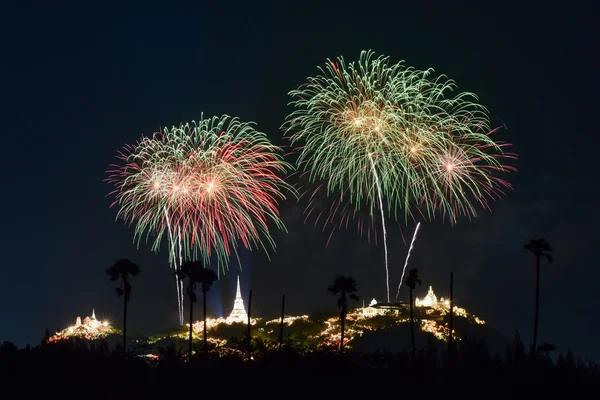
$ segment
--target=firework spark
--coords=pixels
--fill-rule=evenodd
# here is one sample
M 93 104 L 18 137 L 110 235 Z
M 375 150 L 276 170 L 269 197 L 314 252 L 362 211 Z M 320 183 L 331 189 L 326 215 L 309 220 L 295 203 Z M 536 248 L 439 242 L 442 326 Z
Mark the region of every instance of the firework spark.
M 405 262 L 405 263 L 403 267 L 400 281 L 396 297 L 396 301 L 398 301 L 399 293 L 400 295 L 400 290 L 404 277 L 409 258 L 413 249 L 414 244 L 416 240 L 418 231 L 420 226 L 420 222 L 418 222 L 416 227 L 412 238 Z
M 279 175 L 285 174 L 290 167 L 278 154 L 280 149 L 269 142 L 265 134 L 255 130 L 252 124 L 225 115 L 166 129 L 149 137 L 144 137 L 134 146 L 127 146 L 118 156 L 121 162 L 110 170 L 108 180 L 115 185 L 113 206 L 118 206 L 117 218 L 135 225 L 134 240 L 139 244 L 142 237 L 154 237 L 153 250 L 158 251 L 165 232 L 169 238 L 170 261 L 175 269 L 186 259 L 200 259 L 207 265 L 215 258 L 220 270 L 226 268 L 232 255 L 237 256 L 238 243 L 250 250 L 261 248 L 268 254 L 268 247 L 275 249 L 268 223 L 273 222 L 277 228 L 285 230 L 277 209 L 278 203 L 285 198 L 282 190 L 290 188 Z M 182 291 L 178 284 L 179 309 L 182 313 Z
M 380 208 L 382 229 L 386 248 L 386 217 L 398 220 L 434 219 L 437 214 L 455 224 L 460 216 L 476 217 L 478 204 L 489 210 L 491 201 L 501 197 L 511 184 L 494 176 L 499 172 L 515 170 L 502 164 L 505 159 L 517 157 L 503 151 L 504 143 L 494 142 L 490 136 L 495 130 L 490 128 L 488 112 L 472 93 L 460 93 L 450 96 L 457 86 L 443 75 L 433 78 L 433 69 L 421 71 L 405 66 L 403 62 L 391 64 L 388 57 L 375 57 L 372 51 L 364 51 L 357 62 L 346 63 L 341 57 L 320 68 L 320 74 L 290 93 L 295 110 L 287 117 L 284 127 L 290 134 L 290 140 L 298 150 L 298 167 L 318 189 L 313 189 L 307 214 L 312 213 L 317 191 L 330 199 L 329 215 L 324 218 L 326 225 L 340 218 L 342 228 L 361 208 L 368 212 L 371 223 L 359 222 L 359 228 L 375 225 L 375 209 Z M 389 276 L 386 259 L 386 289 L 389 302 Z

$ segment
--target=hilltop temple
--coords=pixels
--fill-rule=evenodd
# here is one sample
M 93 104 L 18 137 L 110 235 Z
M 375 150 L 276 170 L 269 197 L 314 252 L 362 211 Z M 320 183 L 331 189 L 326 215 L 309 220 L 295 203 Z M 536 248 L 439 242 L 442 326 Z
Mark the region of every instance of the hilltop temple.
M 101 321 L 97 320 L 94 309 L 93 308 L 91 318 L 89 315 L 82 320 L 80 316 L 76 316 L 75 324 L 57 333 L 48 339 L 49 342 L 52 342 L 71 337 L 80 337 L 88 339 L 96 339 L 105 337 L 114 332 L 114 330 L 110 325 L 108 321 Z
M 415 306 L 418 307 L 433 307 L 439 304 L 438 303 L 437 297 L 434 293 L 432 289 L 432 286 L 430 286 L 427 294 L 422 300 L 417 297 L 415 300 Z
M 77 316 L 74 328 L 78 328 L 82 326 L 83 326 L 90 329 L 96 329 L 102 325 L 107 326 L 107 322 L 101 323 L 103 322 L 98 321 L 95 315 L 95 311 L 93 308 L 91 317 L 87 316 L 83 321 L 83 324 L 81 318 L 82 317 Z
M 226 320 L 227 323 L 238 322 L 248 322 L 248 316 L 246 312 L 242 296 L 241 295 L 240 283 L 238 274 L 237 281 L 237 288 L 236 295 L 233 308 L 229 316 Z
M 377 315 L 384 315 L 387 310 L 397 310 L 400 303 L 378 303 L 374 298 L 366 308 L 363 304 L 362 310 L 359 311 L 360 315 L 364 317 L 371 317 Z M 438 300 L 438 299 L 430 285 L 427 295 L 421 299 L 418 297 L 415 298 L 415 307 L 424 307 L 435 308 L 440 307 L 445 308 L 449 308 L 449 301 L 443 297 Z M 455 311 L 459 309 L 456 306 Z
M 382 308 L 376 307 L 378 303 L 377 302 L 375 298 L 374 297 L 370 303 L 369 303 L 368 307 L 365 307 L 363 303 L 362 312 L 362 316 L 367 317 L 372 317 L 378 315 L 384 315 L 386 310 Z

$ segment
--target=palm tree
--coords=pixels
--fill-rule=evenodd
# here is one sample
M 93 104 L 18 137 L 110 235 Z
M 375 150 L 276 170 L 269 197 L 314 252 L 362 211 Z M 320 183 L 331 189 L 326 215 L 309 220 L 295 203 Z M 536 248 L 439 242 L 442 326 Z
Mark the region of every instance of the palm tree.
M 356 282 L 353 277 L 338 276 L 334 279 L 334 283 L 327 290 L 336 296 L 339 292 L 339 297 L 337 301 L 338 307 L 340 308 L 341 334 L 340 351 L 343 352 L 344 346 L 344 339 L 345 321 L 347 314 L 348 297 L 349 298 L 358 302 L 358 297 L 355 293 L 357 292 Z
M 413 299 L 413 291 L 416 287 L 417 283 L 420 287 L 422 283 L 418 276 L 418 269 L 414 268 L 410 270 L 410 271 L 408 276 L 405 281 L 406 286 L 409 287 L 409 297 L 410 319 L 410 327 L 411 337 L 412 353 L 414 359 L 416 352 L 414 328 Z
M 197 299 L 195 291 L 197 283 L 201 283 L 201 289 L 203 293 L 204 329 L 204 350 L 207 351 L 207 337 L 206 314 L 206 294 L 214 282 L 218 279 L 217 275 L 213 270 L 205 269 L 201 263 L 197 261 L 189 261 L 182 264 L 180 269 L 177 272 L 180 279 L 188 278 L 188 285 L 186 292 L 190 301 L 190 319 L 188 358 L 191 362 L 193 337 L 193 305 Z
M 121 282 L 120 286 L 116 288 L 116 292 L 119 297 L 124 296 L 123 328 L 123 352 L 126 353 L 127 314 L 127 304 L 130 299 L 130 296 L 132 288 L 130 282 L 130 278 L 137 276 L 140 272 L 140 267 L 136 264 L 127 259 L 120 259 L 113 265 L 105 270 L 111 281 L 115 281 L 120 280 Z
M 536 258 L 536 285 L 535 304 L 534 327 L 533 338 L 532 351 L 535 355 L 537 341 L 539 314 L 539 290 L 540 268 L 540 260 L 545 256 L 550 264 L 553 260 L 552 255 L 552 248 L 544 238 L 537 239 L 532 239 L 523 247 L 532 253 Z
M 182 355 L 183 349 L 176 347 L 175 343 L 172 343 L 168 346 L 159 348 L 159 365 L 163 367 L 175 367 L 179 364 L 181 359 L 182 359 Z
M 203 328 L 204 352 L 207 352 L 207 325 L 206 321 L 207 313 L 207 305 L 206 294 L 210 289 L 213 283 L 218 280 L 218 276 L 213 269 L 203 269 L 199 272 L 198 281 L 201 285 L 201 289 L 203 294 Z
M 550 360 L 549 352 L 554 351 L 556 351 L 556 347 L 551 343 L 545 342 L 538 347 L 538 351 L 541 352 L 545 353 L 547 359 Z
M 193 337 L 193 306 L 197 299 L 195 291 L 198 280 L 199 271 L 203 269 L 203 265 L 197 261 L 187 261 L 181 265 L 181 267 L 175 272 L 180 280 L 187 278 L 188 280 L 188 286 L 185 290 L 189 300 L 189 309 L 190 313 L 189 322 L 189 332 L 188 355 L 188 360 L 191 364 Z

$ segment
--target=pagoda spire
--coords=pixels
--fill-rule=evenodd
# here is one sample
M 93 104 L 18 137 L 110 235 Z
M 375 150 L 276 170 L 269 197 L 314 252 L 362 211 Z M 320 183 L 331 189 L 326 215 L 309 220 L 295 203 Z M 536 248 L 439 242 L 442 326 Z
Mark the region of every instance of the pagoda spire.
M 237 285 L 236 296 L 236 300 L 241 299 L 242 299 L 241 292 L 239 276 L 238 274 L 237 279 Z
M 241 293 L 240 280 L 238 274 L 237 281 L 237 286 L 236 295 L 233 308 L 228 318 L 227 317 L 228 322 L 246 322 L 248 317 L 245 308 L 243 300 Z

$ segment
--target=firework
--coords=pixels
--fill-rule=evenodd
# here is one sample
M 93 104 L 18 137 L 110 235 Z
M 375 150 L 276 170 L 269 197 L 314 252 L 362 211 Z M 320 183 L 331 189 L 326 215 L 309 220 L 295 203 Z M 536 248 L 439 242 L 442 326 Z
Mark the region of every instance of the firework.
M 400 295 L 400 290 L 404 277 L 406 269 L 414 244 L 416 240 L 418 231 L 420 226 L 420 222 L 418 222 L 415 229 L 409 248 L 402 271 L 402 274 L 400 280 L 396 297 L 396 301 L 398 301 L 399 293 Z
M 143 137 L 135 146 L 127 146 L 118 156 L 121 162 L 110 171 L 108 180 L 115 185 L 113 205 L 119 206 L 117 217 L 135 226 L 134 240 L 139 244 L 142 237 L 154 237 L 153 250 L 158 251 L 163 237 L 168 236 L 171 263 L 175 269 L 186 259 L 200 259 L 207 265 L 215 258 L 220 270 L 227 266 L 232 255 L 237 256 L 238 243 L 250 250 L 260 248 L 267 251 L 275 248 L 268 224 L 272 221 L 277 228 L 285 230 L 277 209 L 278 202 L 285 198 L 282 190 L 289 187 L 279 176 L 286 173 L 289 167 L 278 154 L 280 149 L 270 143 L 265 134 L 255 130 L 252 123 L 245 123 L 225 115 L 201 120 L 165 130 L 150 137 Z M 177 284 L 181 323 L 183 292 Z
M 338 220 L 341 228 L 361 209 L 367 212 L 372 221 L 363 225 L 373 227 L 377 208 L 382 228 L 385 253 L 387 296 L 389 302 L 389 273 L 387 265 L 386 218 L 397 220 L 433 219 L 438 215 L 454 224 L 460 216 L 475 217 L 478 203 L 489 210 L 491 201 L 503 195 L 511 185 L 493 174 L 513 169 L 502 165 L 502 160 L 515 156 L 502 151 L 506 144 L 494 142 L 489 135 L 496 130 L 490 129 L 488 111 L 477 102 L 477 97 L 470 93 L 449 94 L 457 89 L 455 83 L 444 76 L 433 77 L 433 69 L 421 71 L 405 66 L 403 62 L 391 64 L 388 57 L 375 57 L 372 51 L 364 51 L 357 62 L 346 63 L 341 57 L 320 68 L 320 74 L 290 93 L 295 110 L 287 117 L 284 127 L 290 134 L 291 143 L 299 149 L 298 166 L 317 187 L 312 193 L 307 213 L 311 214 L 317 192 L 331 199 L 330 215 L 325 216 L 325 224 Z

